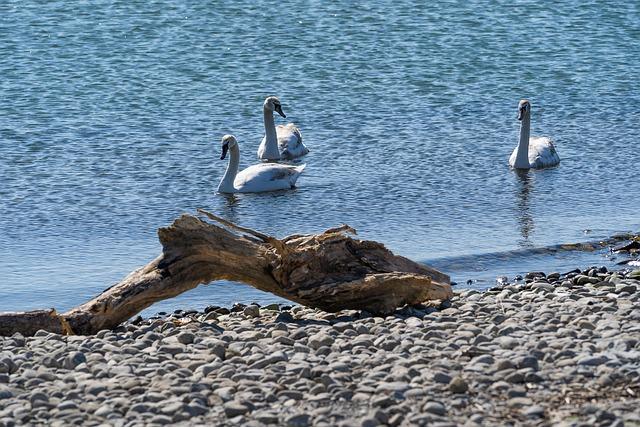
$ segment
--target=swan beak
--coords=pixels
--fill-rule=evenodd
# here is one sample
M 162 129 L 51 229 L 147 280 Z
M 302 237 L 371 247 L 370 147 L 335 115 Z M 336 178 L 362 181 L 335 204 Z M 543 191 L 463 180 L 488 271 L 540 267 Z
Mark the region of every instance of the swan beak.
M 278 114 L 284 118 L 286 118 L 286 116 L 282 110 L 282 109 L 281 105 L 277 104 L 279 105 L 275 105 L 275 109 Z
M 521 108 L 518 110 L 518 114 L 517 119 L 520 121 L 522 121 L 524 113 L 524 109 L 522 108 Z
M 222 153 L 220 159 L 220 160 L 224 160 L 228 151 L 228 145 L 226 144 L 225 143 L 222 147 Z

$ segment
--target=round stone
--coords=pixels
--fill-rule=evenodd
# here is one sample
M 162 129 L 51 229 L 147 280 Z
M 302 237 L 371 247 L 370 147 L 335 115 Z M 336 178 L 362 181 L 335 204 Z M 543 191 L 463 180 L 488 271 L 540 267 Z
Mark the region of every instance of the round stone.
M 449 384 L 449 390 L 454 393 L 462 394 L 467 392 L 469 388 L 468 384 L 462 377 L 458 376 L 454 377 Z
M 181 343 L 186 345 L 191 344 L 193 343 L 195 339 L 195 335 L 190 332 L 187 331 L 179 333 L 176 337 L 176 339 Z

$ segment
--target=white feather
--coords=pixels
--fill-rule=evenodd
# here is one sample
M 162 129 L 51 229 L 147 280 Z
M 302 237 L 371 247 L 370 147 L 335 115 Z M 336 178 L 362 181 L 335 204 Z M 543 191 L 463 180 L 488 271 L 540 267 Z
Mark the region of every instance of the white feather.
M 556 166 L 560 163 L 560 159 L 552 140 L 547 137 L 530 137 L 529 142 L 528 153 L 529 167 L 538 169 Z M 517 155 L 518 147 L 513 150 L 509 160 L 510 167 L 514 167 Z
M 263 104 L 263 110 L 265 131 L 265 135 L 262 139 L 257 152 L 259 158 L 263 160 L 291 160 L 306 155 L 309 151 L 302 141 L 302 136 L 299 128 L 292 123 L 275 126 L 273 111 L 276 105 L 280 108 L 280 101 L 275 97 L 268 97 Z M 282 109 L 278 112 L 282 113 Z
M 222 193 L 234 193 L 263 192 L 290 189 L 294 187 L 296 182 L 306 165 L 295 166 L 275 163 L 262 163 L 251 166 L 238 172 L 240 156 L 240 151 L 237 141 L 233 135 L 225 135 L 222 140 L 223 146 L 223 152 L 227 148 L 229 156 L 228 166 L 222 179 L 218 187 L 218 191 Z
M 273 163 L 265 163 L 253 165 L 239 172 L 234 179 L 234 186 L 237 192 L 261 192 L 281 190 L 294 188 L 298 178 L 306 166 L 305 164 L 299 166 L 295 166 Z
M 518 107 L 519 111 L 518 119 L 521 120 L 519 142 L 509 159 L 509 165 L 514 168 L 522 169 L 535 168 L 537 169 L 551 167 L 558 165 L 561 160 L 551 139 L 547 137 L 530 137 L 531 115 L 531 103 L 527 100 L 521 100 Z

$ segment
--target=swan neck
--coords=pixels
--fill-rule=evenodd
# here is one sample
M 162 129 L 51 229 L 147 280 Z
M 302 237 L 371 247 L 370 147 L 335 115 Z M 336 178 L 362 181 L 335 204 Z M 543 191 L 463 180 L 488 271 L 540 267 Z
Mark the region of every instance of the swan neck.
M 239 164 L 240 152 L 237 144 L 229 148 L 229 160 L 227 168 L 223 177 L 218 187 L 218 192 L 225 192 L 230 193 L 235 191 L 234 182 L 236 176 L 238 172 Z
M 264 118 L 265 136 L 265 157 L 270 160 L 276 159 L 280 159 L 280 154 L 278 148 L 276 128 L 275 125 L 273 111 L 269 109 L 265 106 L 263 109 Z
M 530 132 L 530 115 L 525 115 L 521 121 L 520 132 L 520 138 L 519 140 L 516 158 L 514 165 L 515 168 L 528 168 L 530 167 L 528 155 L 529 150 Z

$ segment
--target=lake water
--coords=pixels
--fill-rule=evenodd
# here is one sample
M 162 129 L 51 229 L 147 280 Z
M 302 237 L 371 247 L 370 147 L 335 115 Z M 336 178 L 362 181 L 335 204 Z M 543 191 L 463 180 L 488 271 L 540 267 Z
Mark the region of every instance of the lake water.
M 182 213 L 201 207 L 240 224 L 279 236 L 318 231 L 347 222 L 364 238 L 379 240 L 398 253 L 443 268 L 455 281 L 487 286 L 499 275 L 536 270 L 551 271 L 610 262 L 605 251 L 562 253 L 531 257 L 524 249 L 604 238 L 618 232 L 640 230 L 640 180 L 638 176 L 640 132 L 640 2 L 470 1 L 466 2 L 374 1 L 361 6 L 349 1 L 252 1 L 204 2 L 125 1 L 47 2 L 8 0 L 0 3 L 0 311 L 53 307 L 63 310 L 82 302 L 154 258 L 161 251 L 155 231 Z M 299 125 L 310 152 L 303 160 L 308 166 L 294 191 L 224 197 L 214 192 L 227 164 L 219 160 L 221 135 L 233 132 L 240 142 L 243 167 L 257 162 L 255 151 L 263 134 L 262 103 L 266 95 L 278 94 L 289 119 Z M 532 100 L 532 134 L 553 136 L 562 161 L 558 168 L 517 175 L 506 162 L 518 139 L 517 103 L 522 97 Z M 219 282 L 152 307 L 156 310 L 276 299 L 242 285 Z

